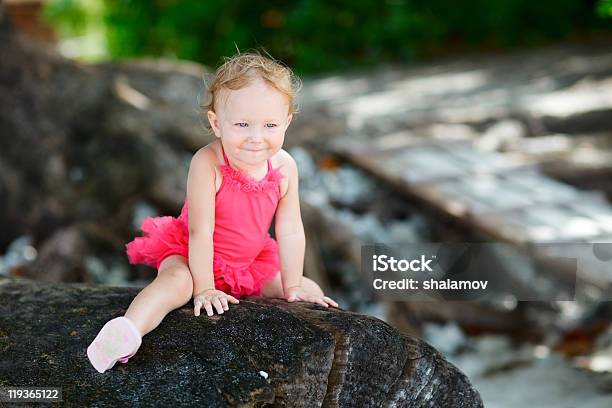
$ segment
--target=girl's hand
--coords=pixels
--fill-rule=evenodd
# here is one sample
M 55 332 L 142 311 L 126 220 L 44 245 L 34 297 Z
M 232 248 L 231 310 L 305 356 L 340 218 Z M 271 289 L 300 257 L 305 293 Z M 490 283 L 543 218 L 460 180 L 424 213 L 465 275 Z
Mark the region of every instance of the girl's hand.
M 229 310 L 228 301 L 235 304 L 239 304 L 239 300 L 230 295 L 227 294 L 222 291 L 214 289 L 206 289 L 193 297 L 194 305 L 194 315 L 199 317 L 202 306 L 206 311 L 208 316 L 212 316 L 214 314 L 213 307 L 214 306 L 219 314 L 223 314 L 225 310 Z
M 338 303 L 332 299 L 328 297 L 323 295 L 319 296 L 308 292 L 301 286 L 293 286 L 285 290 L 285 299 L 289 302 L 299 301 L 303 301 L 318 304 L 327 307 L 331 306 L 338 307 Z

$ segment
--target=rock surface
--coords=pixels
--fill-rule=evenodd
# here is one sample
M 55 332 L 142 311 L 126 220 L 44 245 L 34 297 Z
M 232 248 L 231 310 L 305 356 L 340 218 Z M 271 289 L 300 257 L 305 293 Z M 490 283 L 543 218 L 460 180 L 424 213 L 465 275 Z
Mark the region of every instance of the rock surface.
M 444 407 L 482 407 L 480 396 L 465 376 L 433 348 L 421 340 L 403 335 L 383 321 L 364 315 L 302 303 L 289 304 L 281 300 L 248 297 L 222 315 L 194 317 L 189 305 L 171 312 L 154 331 L 145 336 L 139 352 L 125 365 L 119 364 L 102 374 L 95 371 L 86 357 L 85 349 L 106 321 L 123 314 L 138 290 L 134 288 L 97 287 L 81 284 L 54 284 L 9 278 L 0 280 L 0 340 L 0 386 L 58 386 L 63 388 L 64 404 L 72 406 L 169 406 L 186 405 L 214 407 L 231 406 L 333 406 Z

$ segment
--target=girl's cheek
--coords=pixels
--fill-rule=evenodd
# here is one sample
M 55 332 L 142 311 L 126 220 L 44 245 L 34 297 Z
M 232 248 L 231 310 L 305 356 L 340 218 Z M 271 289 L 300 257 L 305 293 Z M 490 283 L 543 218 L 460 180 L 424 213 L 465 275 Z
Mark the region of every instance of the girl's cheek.
M 280 127 L 275 127 L 277 128 L 269 129 L 268 132 L 268 136 L 269 134 L 271 138 L 282 138 L 284 133 Z
M 274 138 L 274 144 L 280 149 L 282 147 L 284 140 L 284 135 L 282 134 L 278 137 Z
M 234 141 L 238 141 L 243 138 L 244 132 L 242 132 L 238 129 L 230 129 L 228 133 L 228 137 L 229 139 Z

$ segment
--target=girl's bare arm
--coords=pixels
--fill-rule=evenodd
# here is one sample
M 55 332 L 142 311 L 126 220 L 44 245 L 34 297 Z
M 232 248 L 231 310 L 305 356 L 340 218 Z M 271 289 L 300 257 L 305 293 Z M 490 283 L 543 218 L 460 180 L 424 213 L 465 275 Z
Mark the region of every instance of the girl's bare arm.
M 213 260 L 213 236 L 215 220 L 215 164 L 212 152 L 205 147 L 199 150 L 193 157 L 190 165 L 187 183 L 188 216 L 189 222 L 189 266 L 193 279 L 193 297 L 207 289 L 214 289 Z
M 305 248 L 305 235 L 300 210 L 298 190 L 298 173 L 297 166 L 294 159 L 287 153 L 283 151 L 283 165 L 286 170 L 288 178 L 288 187 L 286 192 L 279 202 L 276 214 L 275 225 L 275 231 L 279 249 L 281 268 L 281 278 L 284 291 L 289 287 L 301 286 L 302 282 Z

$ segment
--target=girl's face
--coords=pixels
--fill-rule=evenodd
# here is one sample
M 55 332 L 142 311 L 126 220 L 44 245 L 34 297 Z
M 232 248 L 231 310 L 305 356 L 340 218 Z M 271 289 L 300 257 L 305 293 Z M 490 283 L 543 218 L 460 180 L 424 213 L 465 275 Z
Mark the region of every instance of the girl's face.
M 208 118 L 216 137 L 220 138 L 226 154 L 232 162 L 250 167 L 257 167 L 279 151 L 283 144 L 285 132 L 292 119 L 292 115 L 287 113 L 289 109 L 287 97 L 260 79 L 255 79 L 250 85 L 238 90 L 224 90 L 221 95 L 218 112 L 208 111 Z

